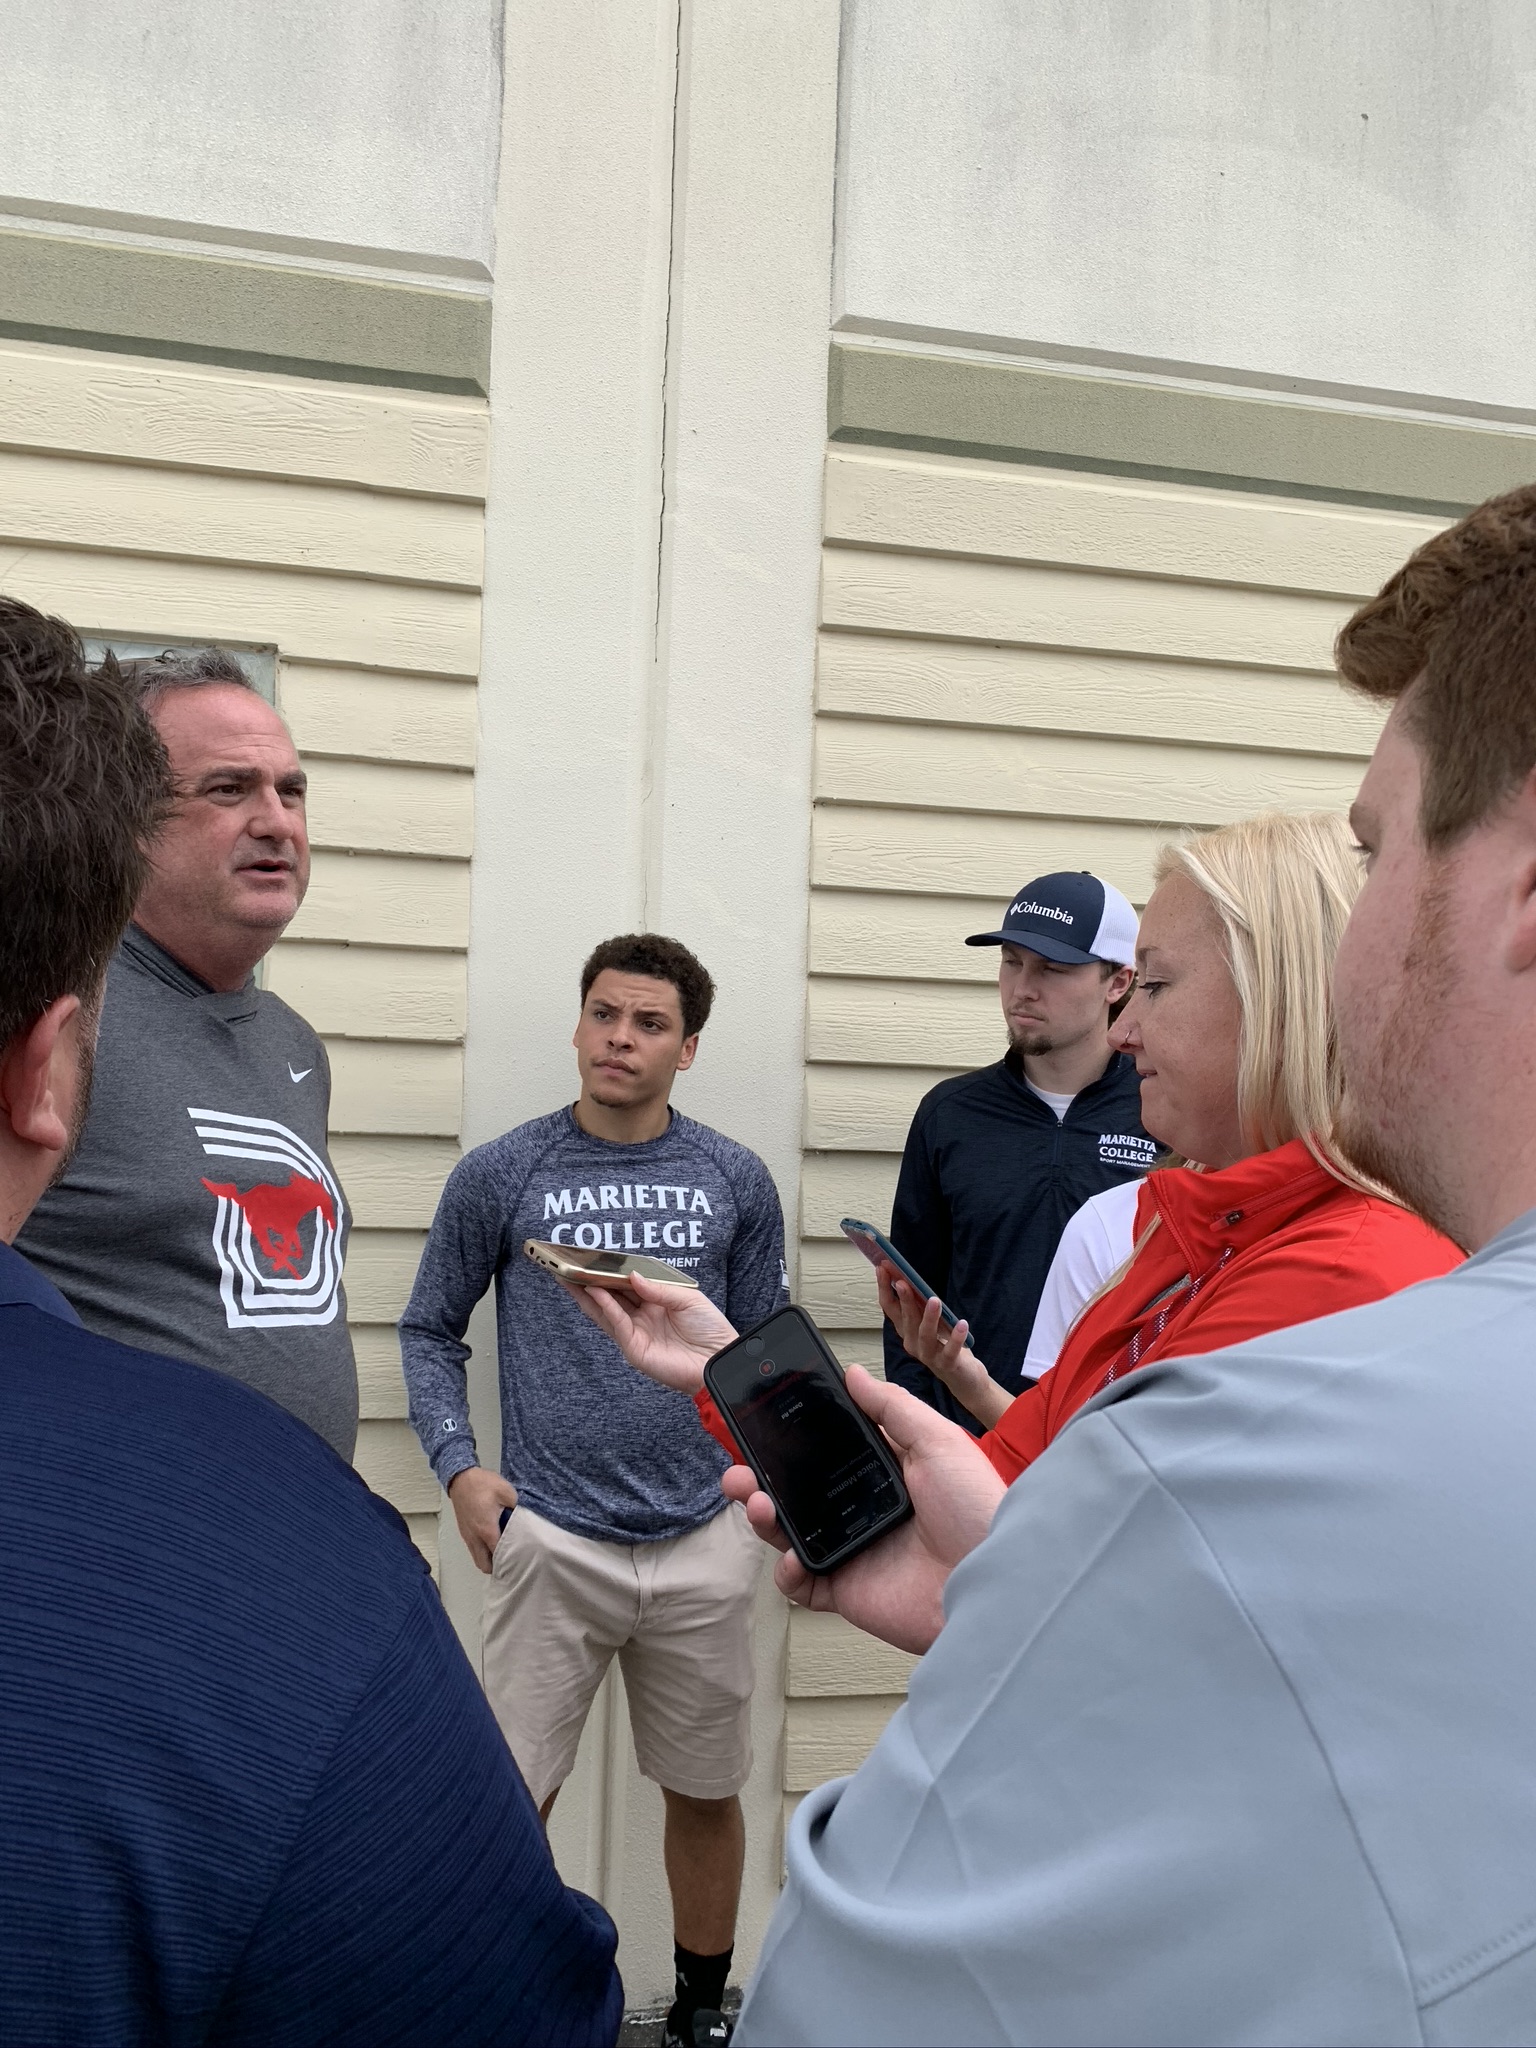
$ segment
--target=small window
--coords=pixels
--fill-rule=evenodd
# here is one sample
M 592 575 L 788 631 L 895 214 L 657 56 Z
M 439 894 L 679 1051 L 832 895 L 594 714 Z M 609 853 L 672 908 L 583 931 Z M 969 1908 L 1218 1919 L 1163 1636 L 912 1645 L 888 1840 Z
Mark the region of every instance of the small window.
M 276 690 L 277 650 L 274 645 L 256 645 L 230 640 L 193 639 L 169 637 L 152 641 L 125 638 L 114 634 L 85 634 L 82 638 L 88 660 L 97 663 L 108 650 L 123 660 L 152 658 L 164 652 L 192 651 L 216 644 L 238 660 L 252 683 L 268 702 L 275 704 Z

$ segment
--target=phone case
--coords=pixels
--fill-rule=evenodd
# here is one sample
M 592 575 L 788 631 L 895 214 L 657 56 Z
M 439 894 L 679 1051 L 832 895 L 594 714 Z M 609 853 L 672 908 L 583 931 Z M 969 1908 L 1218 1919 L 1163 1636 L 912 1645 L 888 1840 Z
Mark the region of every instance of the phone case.
M 887 1237 L 872 1226 L 857 1219 L 845 1218 L 840 1221 L 840 1229 L 873 1266 L 883 1260 L 888 1262 L 902 1275 L 924 1301 L 934 1298 L 935 1291 L 897 1250 Z M 941 1321 L 952 1330 L 960 1319 L 941 1299 L 940 1304 Z M 964 1341 L 964 1348 L 974 1350 L 969 1334 Z
M 826 1560 L 814 1562 L 803 1548 L 799 1535 L 786 1516 L 779 1496 L 757 1459 L 737 1429 L 717 1376 L 711 1377 L 719 1361 L 732 1353 L 785 1314 L 794 1316 L 804 1325 L 813 1343 L 840 1383 L 846 1378 L 842 1368 L 811 1316 L 796 1303 L 751 1327 L 704 1365 L 704 1385 L 731 1432 L 742 1460 L 751 1468 L 759 1486 L 774 1503 L 781 1529 L 802 1565 L 814 1576 L 825 1576 L 840 1568 L 889 1531 L 911 1517 L 913 1510 L 898 1463 L 876 1428 L 855 1406 L 852 1410 L 894 1477 L 899 1497 L 897 1506 L 886 1518 L 859 1534 Z
M 575 1284 L 621 1290 L 627 1287 L 629 1275 L 595 1272 L 551 1255 L 551 1249 L 542 1240 L 524 1240 L 523 1251 L 532 1261 L 559 1279 Z M 662 1267 L 666 1262 L 646 1259 L 643 1254 L 636 1254 L 645 1278 L 695 1291 L 699 1283 L 691 1276 L 678 1273 L 673 1269 L 652 1272 L 646 1269 L 653 1266 Z

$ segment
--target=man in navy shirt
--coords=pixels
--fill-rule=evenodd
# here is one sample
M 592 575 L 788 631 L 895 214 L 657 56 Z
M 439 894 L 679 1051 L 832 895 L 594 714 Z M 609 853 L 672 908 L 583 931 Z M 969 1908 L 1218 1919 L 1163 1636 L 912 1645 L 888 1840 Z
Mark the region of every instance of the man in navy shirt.
M 117 2048 L 124 2043 L 613 2043 L 621 2011 L 613 1926 L 599 1907 L 560 1885 L 530 1799 L 401 1523 L 310 1429 L 229 1378 L 95 1337 L 9 1243 L 64 1160 L 83 1121 L 104 971 L 144 876 L 143 847 L 166 811 L 168 767 L 155 733 L 114 674 L 87 675 L 74 633 L 19 603 L 0 599 L 0 1098 L 0 1815 L 0 2038 L 38 2048 Z
M 1060 872 L 1028 882 L 1005 911 L 999 929 L 967 938 L 967 945 L 999 948 L 999 991 L 1010 1047 L 1000 1062 L 941 1083 L 920 1102 L 907 1139 L 892 1212 L 891 1241 L 954 1312 L 968 1320 L 978 1354 L 1010 1394 L 1025 1384 L 1020 1370 L 1046 1278 L 1065 1225 L 1087 1199 L 1148 1169 L 1157 1149 L 1141 1127 L 1139 1086 L 1133 1060 L 1112 1050 L 1106 1036 L 1112 1011 L 1131 988 L 1137 924 L 1134 908 L 1118 890 L 1089 873 Z M 904 1351 L 895 1327 L 885 1326 L 886 1375 L 977 1435 L 982 1428 L 944 1384 Z

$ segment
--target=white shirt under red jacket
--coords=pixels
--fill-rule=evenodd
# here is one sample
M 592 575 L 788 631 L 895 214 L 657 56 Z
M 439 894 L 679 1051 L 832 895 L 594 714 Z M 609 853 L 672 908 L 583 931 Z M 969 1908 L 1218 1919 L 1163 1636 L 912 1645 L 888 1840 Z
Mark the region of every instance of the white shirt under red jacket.
M 233 993 L 215 992 L 132 924 L 108 972 L 90 1110 L 80 1145 L 63 1178 L 44 1196 L 16 1246 L 65 1295 L 88 1328 L 108 1338 L 219 1370 L 277 1401 L 350 1459 L 356 1439 L 358 1392 L 341 1275 L 350 1214 L 326 1146 L 331 1075 L 315 1031 L 282 1000 L 252 983 Z

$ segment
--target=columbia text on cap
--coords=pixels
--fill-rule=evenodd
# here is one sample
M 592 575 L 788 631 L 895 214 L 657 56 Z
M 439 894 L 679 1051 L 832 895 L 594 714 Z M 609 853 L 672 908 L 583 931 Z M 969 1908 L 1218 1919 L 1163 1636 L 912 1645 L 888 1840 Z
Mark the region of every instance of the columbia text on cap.
M 967 937 L 968 946 L 1011 944 L 1062 964 L 1087 964 L 1094 961 L 1126 967 L 1133 964 L 1139 923 L 1134 908 L 1124 895 L 1091 873 L 1069 871 L 1040 876 L 1020 890 L 1004 913 L 1000 929 Z

